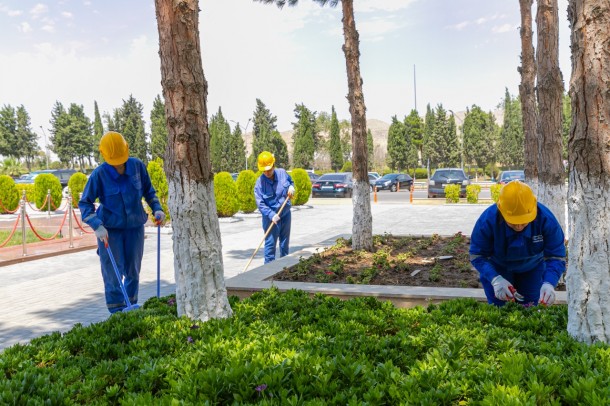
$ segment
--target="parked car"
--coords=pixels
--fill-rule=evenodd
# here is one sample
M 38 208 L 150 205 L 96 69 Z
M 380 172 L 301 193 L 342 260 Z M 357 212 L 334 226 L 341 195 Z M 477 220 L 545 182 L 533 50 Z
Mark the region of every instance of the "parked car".
M 238 177 L 239 173 L 231 173 L 231 174 L 233 181 L 236 181 Z
M 59 169 L 55 170 L 50 170 L 46 173 L 50 173 L 57 177 L 60 181 L 60 183 L 62 187 L 66 187 L 70 178 L 73 174 L 77 172 L 76 170 L 72 169 Z
M 439 168 L 433 174 L 428 183 L 428 198 L 445 197 L 445 191 L 444 189 L 446 185 L 455 184 L 460 184 L 460 197 L 462 198 L 466 197 L 466 187 L 471 183 L 469 178 L 465 173 L 463 169 L 457 168 Z
M 397 192 L 398 188 L 403 189 L 409 189 L 413 183 L 413 179 L 408 174 L 393 173 L 387 174 L 380 178 L 376 180 L 375 185 L 378 191 L 381 190 L 389 190 L 392 192 Z
M 368 175 L 369 179 L 370 189 L 371 193 L 374 190 L 375 184 L 379 176 L 375 176 L 373 173 L 369 173 Z
M 503 171 L 500 175 L 497 182 L 498 183 L 503 185 L 513 180 L 516 180 L 525 181 L 525 177 L 524 170 L 509 170 L 507 171 Z
M 321 176 L 316 174 L 312 172 L 307 171 L 309 172 L 306 173 L 308 173 L 310 180 L 312 183 L 320 177 Z
M 378 172 L 368 172 L 369 175 L 373 175 L 376 179 L 381 177 Z
M 352 173 L 350 172 L 343 172 L 339 173 L 329 173 L 321 175 L 312 185 L 312 197 L 324 196 L 339 197 L 347 197 L 351 198 L 353 190 Z
M 46 169 L 48 170 L 43 170 L 33 171 L 28 174 L 22 175 L 17 179 L 16 178 L 15 183 L 18 183 L 33 184 L 35 179 L 39 174 L 47 173 L 51 173 L 55 170 L 50 170 Z

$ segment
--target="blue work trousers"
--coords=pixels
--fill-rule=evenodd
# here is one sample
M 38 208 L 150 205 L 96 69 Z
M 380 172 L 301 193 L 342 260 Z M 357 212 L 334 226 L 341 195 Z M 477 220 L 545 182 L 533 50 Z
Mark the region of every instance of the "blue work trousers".
M 144 240 L 144 226 L 128 229 L 108 229 L 108 242 L 122 279 L 131 304 L 137 303 L 139 286 L 139 276 L 143 254 Z M 97 252 L 100 258 L 102 275 L 104 283 L 106 304 L 110 313 L 114 313 L 123 310 L 127 305 L 114 269 L 106 248 L 103 243 L 98 238 L 98 248 Z
M 507 280 L 513 285 L 517 292 L 524 296 L 524 301 L 517 303 L 537 305 L 539 300 L 541 287 L 543 283 L 543 276 L 545 269 L 544 263 L 531 271 L 516 273 L 497 267 L 496 268 L 496 272 Z M 497 306 L 502 306 L 507 303 L 496 298 L 491 281 L 481 279 L 481 280 L 488 302 Z
M 275 260 L 276 246 L 279 238 L 280 256 L 281 257 L 288 255 L 289 251 L 289 245 L 291 225 L 291 212 L 288 210 L 287 212 L 283 213 L 278 223 L 272 227 L 265 240 L 264 257 L 264 263 L 268 263 Z M 270 225 L 273 224 L 266 216 L 263 216 L 263 228 L 266 232 Z

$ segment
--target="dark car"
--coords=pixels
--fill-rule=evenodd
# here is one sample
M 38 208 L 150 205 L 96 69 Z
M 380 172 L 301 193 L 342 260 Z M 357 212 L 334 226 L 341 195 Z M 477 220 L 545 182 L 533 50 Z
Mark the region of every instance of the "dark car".
M 460 197 L 462 198 L 466 197 L 466 188 L 470 183 L 470 179 L 466 175 L 463 169 L 457 168 L 439 168 L 433 174 L 428 183 L 428 198 L 441 197 L 445 197 L 445 191 L 444 189 L 446 185 L 456 184 L 460 184 Z
M 380 178 L 374 174 L 369 172 L 368 177 L 369 177 L 370 191 L 372 192 L 374 189 L 376 181 L 376 180 Z
M 504 185 L 505 184 L 513 180 L 516 180 L 525 181 L 525 177 L 524 170 L 509 170 L 507 171 L 503 171 L 498 179 L 497 183 Z
M 56 170 L 51 170 L 47 173 L 50 173 L 57 177 L 60 181 L 60 183 L 62 187 L 66 187 L 71 176 L 77 172 L 76 170 L 72 169 L 58 169 Z
M 340 173 L 330 173 L 324 174 L 314 181 L 312 185 L 312 197 L 324 196 L 339 197 L 352 197 L 353 188 L 352 177 L 352 172 L 342 172 Z
M 380 178 L 376 180 L 375 185 L 378 191 L 381 190 L 390 190 L 391 192 L 395 192 L 399 189 L 409 189 L 413 183 L 413 179 L 407 174 L 391 173 L 393 174 L 387 174 Z
M 311 182 L 313 183 L 316 180 L 321 176 L 316 174 L 312 172 L 307 171 L 309 172 L 307 172 Z

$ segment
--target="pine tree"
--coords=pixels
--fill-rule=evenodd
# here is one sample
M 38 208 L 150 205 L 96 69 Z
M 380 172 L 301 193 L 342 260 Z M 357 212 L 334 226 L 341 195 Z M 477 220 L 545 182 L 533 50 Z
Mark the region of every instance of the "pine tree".
M 498 151 L 498 158 L 503 165 L 513 168 L 522 168 L 524 164 L 524 137 L 522 117 L 522 112 L 519 99 L 514 99 L 506 89 L 503 103 L 504 113 L 504 122 L 500 134 L 500 139 Z
M 256 108 L 253 114 L 253 137 L 252 144 L 253 156 L 255 160 L 261 152 L 267 150 L 271 152 L 273 145 L 273 132 L 277 130 L 276 125 L 277 117 L 272 115 L 270 111 L 260 99 L 256 99 Z
M 352 157 L 351 131 L 351 123 L 347 120 L 342 120 L 339 124 L 341 135 L 341 147 L 343 155 L 343 162 L 351 161 Z
M 289 163 L 288 148 L 279 131 L 274 130 L 271 135 L 271 145 L 268 150 L 274 154 L 276 167 L 285 168 L 289 168 Z
M 316 125 L 315 112 L 311 112 L 303 103 L 295 106 L 294 112 L 298 122 L 293 123 L 293 168 L 309 168 L 313 167 L 315 149 Z
M 17 146 L 16 134 L 17 128 L 17 118 L 15 109 L 10 105 L 4 105 L 0 111 L 0 155 L 11 157 L 18 159 L 19 158 L 19 154 Z
M 404 119 L 405 133 L 405 137 L 407 148 L 406 168 L 413 168 L 417 167 L 419 160 L 423 138 L 424 124 L 422 119 L 419 115 L 416 110 L 412 110 L 410 114 Z
M 403 169 L 407 167 L 407 157 L 408 149 L 406 144 L 405 127 L 403 123 L 398 120 L 396 116 L 392 116 L 392 122 L 388 130 L 387 149 L 387 164 L 392 170 L 400 172 Z
M 17 122 L 16 133 L 17 149 L 19 153 L 19 156 L 24 158 L 28 169 L 31 170 L 32 163 L 40 150 L 37 141 L 37 135 L 31 128 L 30 116 L 23 105 L 20 105 L 16 111 L 16 118 Z
M 372 133 L 370 129 L 367 129 L 367 155 L 368 169 L 369 171 L 372 167 L 373 169 L 374 161 L 374 143 Z
M 112 130 L 120 132 L 125 137 L 130 149 L 130 155 L 138 158 L 146 164 L 148 161 L 148 146 L 146 142 L 146 134 L 144 128 L 143 109 L 143 105 L 130 95 L 128 99 L 123 101 L 123 105 L 119 109 L 115 109 L 114 113 L 113 120 L 109 121 L 109 129 L 111 121 L 114 128 Z M 130 124 L 129 131 L 129 135 L 125 134 L 128 124 Z
M 103 158 L 102 158 L 98 148 L 101 138 L 104 134 L 104 130 L 97 102 L 94 100 L 94 112 L 93 135 L 93 155 L 96 162 L 99 163 L 103 162 Z
M 216 173 L 224 171 L 230 171 L 229 164 L 229 153 L 231 145 L 231 133 L 230 126 L 222 113 L 221 107 L 219 107 L 217 114 L 212 116 L 209 126 L 210 138 L 210 155 L 212 166 L 212 171 Z
M 332 109 L 330 125 L 330 132 L 329 151 L 331 162 L 331 167 L 334 171 L 338 171 L 343 165 L 343 156 L 341 148 L 340 131 L 339 127 L 339 123 L 337 117 L 334 106 L 332 106 Z
M 435 124 L 435 112 L 433 108 L 428 103 L 425 118 L 423 138 L 423 144 L 422 148 L 423 152 L 422 158 L 427 165 L 432 164 L 436 158 L 436 153 L 434 150 L 434 146 L 430 144 L 433 137 L 434 130 Z
M 245 168 L 246 150 L 244 141 L 239 123 L 236 123 L 235 129 L 234 129 L 230 139 L 229 164 L 229 172 L 235 173 L 240 171 Z
M 75 155 L 74 143 L 76 142 L 70 131 L 71 118 L 61 102 L 56 101 L 51 112 L 51 124 L 50 149 L 57 155 L 60 162 L 66 165 L 70 165 Z
M 467 110 L 462 127 L 463 135 L 463 140 L 464 160 L 467 165 L 474 163 L 480 168 L 484 168 L 488 165 L 494 163 L 495 159 L 496 144 L 495 135 L 497 132 L 492 112 L 486 113 L 477 105 L 473 105 L 472 108 Z
M 168 132 L 167 128 L 164 102 L 158 94 L 153 102 L 153 106 L 150 114 L 151 124 L 151 152 L 153 160 L 159 158 L 164 160 L 167 144 Z

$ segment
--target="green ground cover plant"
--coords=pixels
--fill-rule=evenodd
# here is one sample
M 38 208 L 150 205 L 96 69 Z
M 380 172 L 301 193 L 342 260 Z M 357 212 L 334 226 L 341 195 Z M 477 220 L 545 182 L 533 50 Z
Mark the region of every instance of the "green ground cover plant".
M 17 345 L 0 352 L 0 404 L 120 404 L 124 405 L 181 404 L 351 405 L 414 404 L 437 405 L 518 405 L 607 404 L 610 397 L 610 348 L 606 345 L 584 345 L 573 340 L 566 332 L 567 310 L 566 306 L 525 307 L 511 303 L 501 309 L 466 298 L 424 308 L 399 309 L 373 298 L 361 298 L 347 301 L 300 291 L 279 292 L 274 288 L 240 301 L 231 297 L 234 316 L 229 319 L 202 322 L 176 317 L 175 298 L 150 299 L 139 311 L 115 314 L 105 321 L 85 327 L 78 325 L 65 334 L 56 333 L 33 340 L 29 345 Z
M 4 247 L 8 247 L 22 244 L 22 235 L 21 230 L 19 227 L 8 242 Z M 38 242 L 42 242 L 30 229 L 26 229 L 26 244 Z M 0 243 L 3 243 L 9 237 L 11 230 L 0 230 Z M 38 234 L 44 238 L 49 238 L 54 234 L 37 230 Z M 62 238 L 58 236 L 57 239 Z

